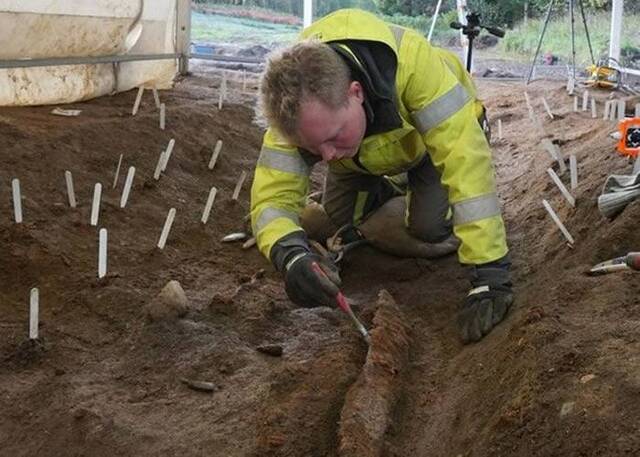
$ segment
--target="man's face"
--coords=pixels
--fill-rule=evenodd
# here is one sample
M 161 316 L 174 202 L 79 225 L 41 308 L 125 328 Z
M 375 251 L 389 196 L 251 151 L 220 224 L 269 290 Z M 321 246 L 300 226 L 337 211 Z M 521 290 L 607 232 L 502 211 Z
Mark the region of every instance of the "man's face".
M 336 109 L 331 109 L 323 102 L 315 98 L 304 101 L 301 106 L 297 133 L 299 146 L 309 151 L 314 155 L 321 156 L 324 161 L 338 160 L 355 156 L 363 139 L 366 127 L 366 116 L 363 105 L 364 98 L 363 89 L 359 82 L 353 81 L 349 87 L 347 95 L 347 104 Z

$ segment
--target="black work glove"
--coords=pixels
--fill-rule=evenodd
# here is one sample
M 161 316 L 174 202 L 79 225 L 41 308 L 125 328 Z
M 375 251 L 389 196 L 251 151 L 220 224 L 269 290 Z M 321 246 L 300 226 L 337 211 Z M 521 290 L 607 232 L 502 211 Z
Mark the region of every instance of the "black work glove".
M 462 340 L 465 344 L 478 341 L 485 335 L 489 333 L 491 329 L 504 319 L 513 301 L 513 294 L 509 271 L 510 265 L 510 257 L 506 256 L 498 261 L 472 267 L 471 276 L 472 288 L 461 307 L 458 314 L 458 323 Z
M 308 252 L 300 252 L 287 262 L 285 276 L 285 290 L 290 299 L 298 305 L 304 307 L 337 306 L 337 296 L 341 282 L 337 267 L 330 261 L 321 256 Z
M 307 307 L 330 306 L 335 306 L 341 282 L 337 267 L 329 260 L 311 252 L 304 232 L 298 231 L 287 235 L 276 242 L 272 248 L 270 257 L 276 269 L 285 275 L 285 290 L 290 299 L 299 306 Z

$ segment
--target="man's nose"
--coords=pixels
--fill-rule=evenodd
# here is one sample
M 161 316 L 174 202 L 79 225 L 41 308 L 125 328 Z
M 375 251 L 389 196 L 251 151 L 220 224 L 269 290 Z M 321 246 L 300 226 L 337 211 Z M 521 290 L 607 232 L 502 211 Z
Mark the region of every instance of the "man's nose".
M 336 150 L 335 147 L 328 145 L 324 145 L 320 147 L 320 152 L 323 160 L 328 162 L 334 159 L 336 154 Z

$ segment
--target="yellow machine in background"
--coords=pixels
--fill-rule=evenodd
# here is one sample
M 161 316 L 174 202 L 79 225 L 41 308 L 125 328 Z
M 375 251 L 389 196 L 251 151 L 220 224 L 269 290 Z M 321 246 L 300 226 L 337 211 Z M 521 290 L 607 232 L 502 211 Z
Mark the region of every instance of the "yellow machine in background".
M 585 84 L 589 87 L 597 87 L 610 89 L 614 90 L 619 88 L 622 84 L 622 73 L 620 70 L 620 66 L 616 59 L 610 58 L 606 59 L 600 60 L 595 64 L 591 65 L 586 68 L 586 71 L 590 74 Z

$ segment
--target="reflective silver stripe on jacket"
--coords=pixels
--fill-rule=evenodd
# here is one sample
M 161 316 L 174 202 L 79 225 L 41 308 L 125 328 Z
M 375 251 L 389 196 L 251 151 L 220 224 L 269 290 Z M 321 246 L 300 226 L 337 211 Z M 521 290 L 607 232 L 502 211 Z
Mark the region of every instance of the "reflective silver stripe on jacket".
M 468 92 L 459 82 L 453 88 L 436 100 L 420 110 L 412 113 L 413 120 L 418 130 L 422 134 L 435 127 L 463 108 L 464 105 L 472 99 L 471 95 Z
M 273 169 L 284 172 L 307 176 L 309 175 L 310 170 L 303 158 L 298 155 L 290 154 L 276 150 L 263 147 L 258 160 L 257 165 Z
M 396 48 L 399 52 L 402 39 L 403 36 L 405 32 L 405 29 L 401 27 L 393 25 L 389 26 L 394 36 L 394 37 L 396 44 Z
M 496 216 L 501 214 L 500 204 L 497 196 L 494 192 L 458 202 L 453 204 L 453 221 L 454 225 L 459 225 Z
M 278 218 L 285 218 L 289 219 L 297 225 L 299 225 L 299 216 L 295 213 L 284 209 L 271 207 L 266 207 L 260 214 L 256 222 L 256 231 L 260 231 L 267 225 L 274 220 Z

